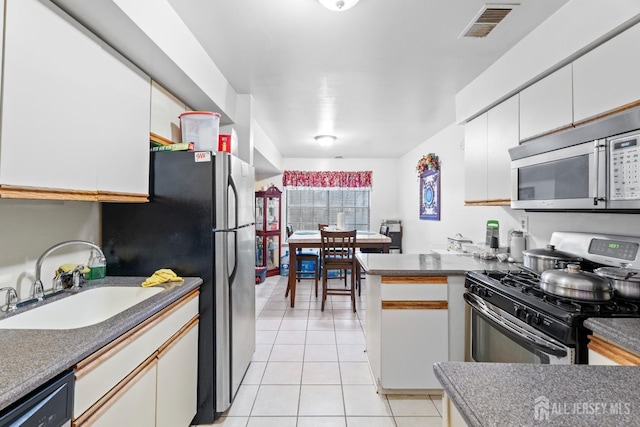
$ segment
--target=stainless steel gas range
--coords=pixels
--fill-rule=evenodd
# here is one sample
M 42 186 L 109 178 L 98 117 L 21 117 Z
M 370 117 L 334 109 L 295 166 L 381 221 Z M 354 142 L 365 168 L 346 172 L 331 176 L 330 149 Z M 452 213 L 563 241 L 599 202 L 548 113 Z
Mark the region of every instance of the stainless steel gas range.
M 587 336 L 589 332 L 583 325 L 584 320 L 591 317 L 640 317 L 640 301 L 622 297 L 613 288 L 608 299 L 584 300 L 570 298 L 541 290 L 541 275 L 523 267 L 521 271 L 473 271 L 466 274 L 465 286 L 468 290 L 463 297 L 471 309 L 470 344 L 470 356 L 474 361 L 483 362 L 558 364 L 587 363 Z M 638 258 L 640 238 L 636 237 L 568 232 L 554 232 L 550 242 L 559 250 L 574 254 L 583 259 L 581 267 L 584 271 L 591 271 L 603 267 L 619 267 L 638 269 L 640 262 Z

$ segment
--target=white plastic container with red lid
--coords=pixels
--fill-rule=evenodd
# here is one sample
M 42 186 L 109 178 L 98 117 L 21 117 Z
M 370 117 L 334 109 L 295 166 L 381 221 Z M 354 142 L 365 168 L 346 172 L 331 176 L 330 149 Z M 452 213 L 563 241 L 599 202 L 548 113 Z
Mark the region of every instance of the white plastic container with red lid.
M 182 142 L 193 142 L 195 151 L 216 151 L 218 148 L 218 142 L 220 114 L 206 111 L 191 111 L 183 113 L 179 116 L 181 123 Z

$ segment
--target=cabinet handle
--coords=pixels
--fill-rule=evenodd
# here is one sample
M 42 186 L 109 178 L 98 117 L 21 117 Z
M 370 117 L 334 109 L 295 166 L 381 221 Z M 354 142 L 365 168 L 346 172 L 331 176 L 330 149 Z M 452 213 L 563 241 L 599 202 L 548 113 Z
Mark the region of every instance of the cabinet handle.
M 382 301 L 382 309 L 410 309 L 433 310 L 444 310 L 448 309 L 448 303 L 446 300 L 430 301 L 408 301 L 398 300 L 396 301 Z

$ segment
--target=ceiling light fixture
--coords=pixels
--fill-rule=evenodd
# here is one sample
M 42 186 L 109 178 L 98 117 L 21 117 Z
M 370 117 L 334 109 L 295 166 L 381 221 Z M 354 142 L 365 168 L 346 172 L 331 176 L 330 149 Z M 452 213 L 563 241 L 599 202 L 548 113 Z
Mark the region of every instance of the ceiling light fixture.
M 327 147 L 333 144 L 337 138 L 335 136 L 331 135 L 319 135 L 314 138 L 319 145 L 323 147 Z
M 334 11 L 343 11 L 349 9 L 357 4 L 360 0 L 318 0 L 322 5 L 328 9 Z

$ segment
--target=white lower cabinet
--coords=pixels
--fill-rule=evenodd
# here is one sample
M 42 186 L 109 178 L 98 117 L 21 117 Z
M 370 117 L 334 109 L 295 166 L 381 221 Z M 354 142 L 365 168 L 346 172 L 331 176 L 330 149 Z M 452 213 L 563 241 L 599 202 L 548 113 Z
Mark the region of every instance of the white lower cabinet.
M 73 426 L 170 426 L 175 427 L 188 426 L 196 412 L 198 309 L 198 292 L 194 292 L 182 298 L 76 365 L 74 369 L 76 379 L 74 393 Z
M 198 324 L 193 324 L 191 328 L 183 331 L 179 337 L 159 351 L 157 367 L 156 427 L 165 427 L 188 426 L 197 411 L 196 385 L 197 381 L 197 353 L 198 341 Z
M 392 390 L 428 390 L 441 388 L 433 372 L 433 363 L 449 360 L 449 343 L 447 286 L 447 277 L 416 277 L 367 275 L 367 354 L 379 391 Z
M 593 350 L 589 349 L 588 352 L 588 357 L 589 365 L 607 365 L 620 366 L 620 364 L 601 354 Z
M 139 427 L 154 427 L 156 423 L 156 412 L 155 402 L 157 363 L 156 359 L 152 359 L 147 365 L 128 381 L 123 389 L 96 412 L 84 425 L 90 425 L 94 427 L 132 426 Z

